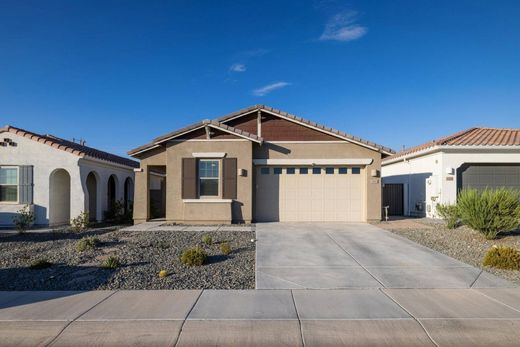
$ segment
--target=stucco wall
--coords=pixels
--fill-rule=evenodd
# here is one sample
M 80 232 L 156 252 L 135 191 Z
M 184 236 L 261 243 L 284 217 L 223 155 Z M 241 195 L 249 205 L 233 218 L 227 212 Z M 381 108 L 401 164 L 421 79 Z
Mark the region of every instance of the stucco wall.
M 99 205 L 97 219 L 101 221 L 103 211 L 107 209 L 106 186 L 109 177 L 112 173 L 117 176 L 118 185 L 116 189 L 118 199 L 123 199 L 124 184 L 127 177 L 133 178 L 134 174 L 132 169 L 120 167 L 116 165 L 83 159 L 76 155 L 60 150 L 39 142 L 10 133 L 1 133 L 2 138 L 9 138 L 18 144 L 14 147 L 9 146 L 0 148 L 0 165 L 10 166 L 33 165 L 33 208 L 35 215 L 35 225 L 48 225 L 50 214 L 50 177 L 55 170 L 64 169 L 70 176 L 70 215 L 72 219 L 88 208 L 88 195 L 86 191 L 86 178 L 89 172 L 95 171 L 98 178 L 98 207 Z M 19 204 L 0 203 L 0 225 L 10 226 L 15 213 L 24 206 Z M 63 220 L 62 210 L 56 214 Z
M 457 170 L 463 163 L 520 163 L 520 150 L 498 150 L 473 148 L 475 149 L 448 149 L 403 161 L 385 165 L 382 168 L 383 183 L 404 183 L 408 188 L 407 198 L 409 207 L 408 215 L 415 215 L 413 208 L 416 201 L 425 201 L 427 205 L 425 209 L 425 215 L 434 218 L 438 217 L 436 213 L 436 203 L 447 203 L 452 204 L 456 202 L 457 192 Z

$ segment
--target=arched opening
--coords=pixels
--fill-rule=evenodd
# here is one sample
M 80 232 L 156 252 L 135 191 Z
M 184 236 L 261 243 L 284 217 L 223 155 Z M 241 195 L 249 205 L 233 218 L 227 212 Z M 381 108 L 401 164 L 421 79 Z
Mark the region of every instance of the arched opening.
M 134 185 L 132 180 L 129 176 L 125 181 L 124 188 L 124 204 L 125 214 L 133 209 L 134 189 Z
M 94 172 L 90 172 L 87 177 L 86 183 L 87 187 L 88 195 L 88 207 L 89 217 L 90 221 L 96 221 L 97 219 L 97 180 L 96 176 Z
M 108 180 L 107 191 L 107 209 L 110 210 L 115 204 L 117 200 L 116 196 L 117 192 L 117 179 L 115 175 L 111 175 Z
M 49 225 L 52 226 L 69 224 L 71 216 L 70 215 L 71 187 L 71 179 L 69 173 L 63 169 L 57 169 L 50 174 L 49 190 Z

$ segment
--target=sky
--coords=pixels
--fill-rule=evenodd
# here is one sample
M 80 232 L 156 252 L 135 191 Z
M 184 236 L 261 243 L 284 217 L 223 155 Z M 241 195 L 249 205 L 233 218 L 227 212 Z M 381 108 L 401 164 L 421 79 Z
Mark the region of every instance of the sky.
M 8 124 L 36 132 L 67 138 L 83 138 L 91 146 L 121 155 L 163 134 L 207 118 L 214 118 L 256 104 L 265 104 L 398 150 L 415 145 L 474 126 L 520 128 L 520 1 L 436 0 L 385 1 L 381 0 L 345 1 L 324 0 L 320 1 L 148 1 L 79 0 L 53 1 L 0 0 L 0 126 Z

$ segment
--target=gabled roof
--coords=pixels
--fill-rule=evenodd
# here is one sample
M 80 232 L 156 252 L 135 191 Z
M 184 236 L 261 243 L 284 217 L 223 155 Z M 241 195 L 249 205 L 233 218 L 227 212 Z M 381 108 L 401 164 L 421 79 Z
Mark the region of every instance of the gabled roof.
M 387 155 L 395 153 L 392 149 L 348 134 L 344 132 L 331 128 L 325 126 L 285 112 L 265 105 L 255 105 L 250 107 L 234 112 L 214 120 L 205 120 L 167 134 L 156 138 L 152 142 L 129 151 L 128 154 L 133 156 L 148 150 L 159 147 L 160 144 L 192 131 L 196 130 L 208 125 L 251 140 L 255 142 L 262 143 L 264 139 L 254 134 L 224 124 L 227 122 L 255 111 L 261 110 L 274 115 L 302 125 L 336 137 L 340 139 L 355 143 L 381 152 Z
M 217 129 L 260 144 L 263 142 L 263 138 L 245 131 L 227 125 L 219 122 L 215 120 L 204 120 L 199 122 L 161 136 L 156 138 L 150 143 L 139 147 L 132 150 L 127 153 L 133 156 L 142 152 L 158 147 L 163 143 L 172 140 L 190 132 L 206 127 Z
M 216 119 L 219 122 L 223 123 L 258 110 L 264 111 L 271 114 L 275 115 L 300 124 L 345 140 L 356 143 L 363 146 L 378 150 L 388 155 L 395 153 L 395 151 L 390 148 L 363 139 L 333 128 L 327 127 L 323 125 L 303 118 L 269 106 L 258 104 L 229 114 Z
M 520 146 L 520 129 L 496 128 L 478 127 L 474 127 L 426 143 L 406 149 L 382 160 L 385 162 L 401 157 L 407 156 L 411 154 L 437 146 L 467 146 L 477 148 L 480 146 Z
M 50 146 L 54 148 L 68 152 L 81 157 L 88 157 L 105 161 L 133 168 L 139 167 L 139 163 L 135 161 L 93 148 L 73 142 L 51 135 L 42 135 L 19 128 L 8 125 L 0 129 L 0 133 L 9 132 Z

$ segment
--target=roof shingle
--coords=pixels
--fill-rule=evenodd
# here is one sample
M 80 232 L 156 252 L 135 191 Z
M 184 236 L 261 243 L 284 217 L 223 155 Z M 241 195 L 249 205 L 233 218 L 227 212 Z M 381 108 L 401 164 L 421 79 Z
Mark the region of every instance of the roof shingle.
M 54 148 L 62 150 L 82 157 L 84 156 L 102 160 L 134 168 L 139 167 L 139 163 L 133 160 L 115 155 L 110 153 L 86 146 L 70 141 L 51 135 L 45 135 L 39 134 L 11 126 L 9 125 L 3 128 L 0 128 L 0 133 L 4 132 L 8 132 L 48 145 Z
M 388 161 L 427 149 L 436 146 L 520 146 L 520 129 L 500 128 L 474 127 L 432 141 L 400 151 L 395 154 L 384 159 L 383 161 Z

